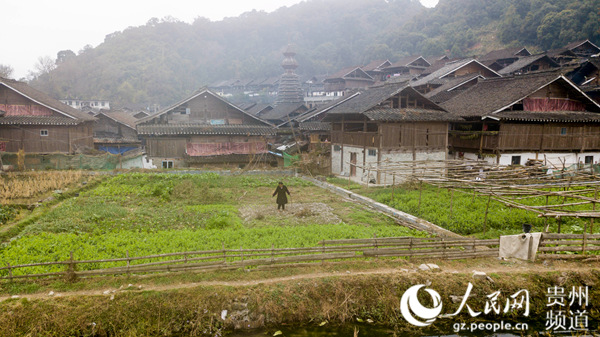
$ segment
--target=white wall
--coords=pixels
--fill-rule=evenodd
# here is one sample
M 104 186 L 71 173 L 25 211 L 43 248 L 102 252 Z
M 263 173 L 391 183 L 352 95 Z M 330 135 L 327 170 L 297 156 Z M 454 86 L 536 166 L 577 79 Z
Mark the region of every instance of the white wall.
M 593 156 L 593 163 L 600 161 L 600 152 L 567 153 L 542 153 L 520 152 L 514 153 L 505 153 L 500 155 L 499 163 L 498 161 L 497 157 L 484 157 L 483 160 L 491 164 L 500 163 L 498 164 L 505 166 L 512 165 L 512 156 L 521 156 L 520 164 L 523 165 L 530 159 L 535 159 L 542 160 L 544 165 L 559 169 L 562 169 L 564 161 L 566 167 L 581 162 L 585 163 L 585 156 Z M 464 160 L 477 160 L 477 154 L 473 153 L 464 153 Z M 453 157 L 455 159 L 459 159 L 456 152 Z
M 348 177 L 350 173 L 350 163 L 351 153 L 356 153 L 356 176 L 349 178 L 357 182 L 366 183 L 370 180 L 377 180 L 377 171 L 368 171 L 368 167 L 377 168 L 379 157 L 381 167 L 398 162 L 409 162 L 413 161 L 413 153 L 399 150 L 382 150 L 381 153 L 377 153 L 379 150 L 375 148 L 366 148 L 366 154 L 362 147 L 344 145 L 340 145 L 340 151 L 334 151 L 334 145 L 332 145 L 331 159 L 332 161 L 332 174 L 341 175 Z M 446 159 L 446 151 L 435 151 L 433 152 L 416 152 L 415 159 L 419 161 L 426 160 L 438 161 Z M 391 184 L 394 180 L 393 175 L 394 171 L 379 174 L 379 184 Z M 369 149 L 377 151 L 374 156 L 368 154 Z M 401 182 L 402 178 L 397 176 L 396 183 Z M 343 165 L 341 162 L 343 152 Z

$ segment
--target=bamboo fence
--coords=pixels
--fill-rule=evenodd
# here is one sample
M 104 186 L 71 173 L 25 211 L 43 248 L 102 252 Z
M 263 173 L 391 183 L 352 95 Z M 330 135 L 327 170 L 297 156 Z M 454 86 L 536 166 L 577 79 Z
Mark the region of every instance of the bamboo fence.
M 569 234 L 547 233 L 543 233 L 538 250 L 537 258 L 542 259 L 567 259 L 572 260 L 576 259 L 587 260 L 600 260 L 600 246 L 600 234 L 589 234 L 585 233 L 581 234 Z
M 75 260 L 72 252 L 69 259 L 64 261 L 47 262 L 13 265 L 9 263 L 0 269 L 0 279 L 15 279 L 45 277 L 65 277 L 69 279 L 97 275 L 108 275 L 162 272 L 225 270 L 254 267 L 263 268 L 320 263 L 333 260 L 338 261 L 348 259 L 364 259 L 384 257 L 459 259 L 498 256 L 499 239 L 483 240 L 456 238 L 422 238 L 402 237 L 374 238 L 368 239 L 326 240 L 319 242 L 319 247 L 287 248 L 253 249 L 226 249 L 182 252 L 133 257 L 127 252 L 125 257 L 99 260 Z M 57 266 L 64 270 L 45 272 L 28 272 L 27 268 Z M 101 268 L 100 265 L 110 264 L 117 265 Z

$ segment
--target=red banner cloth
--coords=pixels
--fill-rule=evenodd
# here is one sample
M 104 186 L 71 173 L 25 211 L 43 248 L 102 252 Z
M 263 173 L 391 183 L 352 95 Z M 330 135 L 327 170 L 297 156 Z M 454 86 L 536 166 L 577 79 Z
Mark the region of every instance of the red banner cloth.
M 5 152 L 6 150 L 6 142 L 0 142 L 0 152 Z
M 242 154 L 249 154 L 268 153 L 266 143 L 262 142 L 236 142 L 214 143 L 192 143 L 188 142 L 186 145 L 186 153 L 190 156 L 208 156 L 219 155 Z
M 6 111 L 6 116 L 52 116 L 53 112 L 49 109 L 43 106 L 35 105 L 20 105 L 0 104 L 0 110 Z
M 580 102 L 566 99 L 550 98 L 527 98 L 523 100 L 523 110 L 528 111 L 585 111 L 585 105 Z

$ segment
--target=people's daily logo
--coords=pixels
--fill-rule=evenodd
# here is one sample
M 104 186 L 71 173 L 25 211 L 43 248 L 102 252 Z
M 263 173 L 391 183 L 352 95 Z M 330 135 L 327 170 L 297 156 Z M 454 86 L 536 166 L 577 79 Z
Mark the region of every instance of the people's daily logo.
M 420 303 L 417 295 L 421 288 L 425 287 L 425 285 L 415 285 L 408 289 L 401 298 L 400 305 L 401 312 L 404 318 L 411 324 L 422 327 L 432 324 L 441 312 L 442 306 L 441 298 L 438 292 L 428 288 L 424 288 L 425 292 L 429 293 L 432 299 L 433 304 L 433 308 L 427 308 Z

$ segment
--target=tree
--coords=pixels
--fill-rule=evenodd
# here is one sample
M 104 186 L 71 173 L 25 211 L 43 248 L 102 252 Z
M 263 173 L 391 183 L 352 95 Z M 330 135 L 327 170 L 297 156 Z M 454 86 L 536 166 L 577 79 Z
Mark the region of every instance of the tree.
M 59 65 L 67 61 L 75 58 L 77 56 L 76 55 L 73 51 L 69 50 L 62 50 L 57 53 L 56 65 Z
M 6 65 L 0 64 L 0 77 L 5 78 L 11 78 L 12 75 L 14 71 L 13 67 Z

